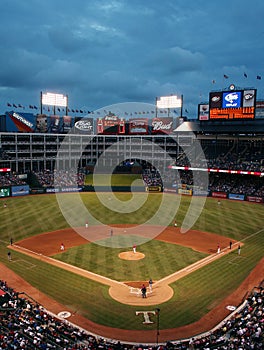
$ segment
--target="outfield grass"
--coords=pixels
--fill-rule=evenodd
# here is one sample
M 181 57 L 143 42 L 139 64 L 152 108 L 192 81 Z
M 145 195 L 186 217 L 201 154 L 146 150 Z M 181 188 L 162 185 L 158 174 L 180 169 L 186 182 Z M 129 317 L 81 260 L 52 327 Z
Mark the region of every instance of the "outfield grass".
M 95 184 L 93 174 L 90 174 L 86 176 L 85 181 L 85 185 L 89 185 L 106 186 L 110 184 L 112 185 L 110 186 L 131 186 L 135 180 L 136 182 L 137 180 L 138 185 L 144 186 L 144 182 L 143 182 L 141 174 L 96 174 L 96 182 Z
M 123 305 L 111 299 L 108 294 L 108 287 L 47 264 L 17 252 L 13 252 L 13 263 L 7 263 L 7 245 L 12 235 L 14 241 L 40 233 L 68 227 L 67 223 L 59 209 L 55 195 L 42 195 L 17 198 L 8 198 L 7 203 L 8 207 L 1 209 L 1 217 L 0 228 L 1 235 L 0 252 L 0 261 L 6 264 L 33 285 L 73 310 L 81 313 L 93 321 L 109 326 L 127 329 L 155 329 L 155 324 L 146 328 L 134 315 L 138 307 Z M 194 322 L 211 309 L 226 296 L 236 289 L 263 256 L 264 238 L 264 232 L 263 228 L 264 216 L 263 206 L 259 204 L 229 201 L 221 201 L 221 206 L 217 205 L 217 201 L 209 197 L 205 202 L 204 210 L 193 228 L 203 231 L 214 232 L 243 242 L 242 253 L 239 257 L 235 251 L 179 280 L 171 285 L 174 290 L 174 297 L 165 303 L 151 307 L 141 307 L 142 310 L 153 310 L 157 307 L 161 308 L 160 329 L 171 328 Z M 151 259 L 140 261 L 136 268 L 129 268 L 129 262 L 121 261 L 117 262 L 115 258 L 116 252 L 111 249 L 92 244 L 79 248 L 70 249 L 63 257 L 67 261 L 85 265 L 81 267 L 92 268 L 102 274 L 110 276 L 118 280 L 129 279 L 138 280 L 138 276 L 150 276 L 155 279 L 198 259 L 200 254 L 187 248 L 182 248 L 162 242 L 151 241 L 143 245 L 149 256 L 153 250 Z M 80 196 L 84 203 L 89 207 L 93 214 L 106 223 L 136 223 L 143 222 L 159 206 L 160 194 L 151 194 L 143 210 L 137 210 L 133 215 L 119 214 L 107 208 L 102 208 L 95 193 L 85 193 Z M 179 209 L 176 214 L 178 223 L 182 222 L 190 201 L 190 197 L 182 197 Z M 119 199 L 125 201 L 131 198 L 131 194 L 118 194 Z M 180 259 L 177 259 L 178 254 L 182 254 Z M 104 266 L 108 268 L 103 272 Z M 121 271 L 125 269 L 126 275 Z

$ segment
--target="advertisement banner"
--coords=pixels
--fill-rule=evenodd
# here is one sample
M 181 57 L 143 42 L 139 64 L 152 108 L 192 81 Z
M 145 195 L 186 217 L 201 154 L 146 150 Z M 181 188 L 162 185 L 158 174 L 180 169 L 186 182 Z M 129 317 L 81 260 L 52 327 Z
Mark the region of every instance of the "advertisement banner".
M 164 192 L 171 193 L 177 193 L 177 190 L 172 188 L 164 188 Z
M 42 194 L 46 193 L 46 189 L 44 188 L 37 188 L 33 189 L 30 189 L 30 193 L 33 194 Z
M 209 104 L 199 104 L 198 107 L 198 119 L 201 121 L 205 120 L 209 120 Z
M 10 188 L 8 187 L 4 187 L 6 188 L 0 188 L 0 197 L 9 197 L 10 195 Z
M 82 187 L 75 186 L 72 186 L 68 187 L 63 187 L 61 188 L 61 192 L 78 192 L 82 191 Z
M 94 134 L 94 119 L 92 118 L 87 118 L 75 117 L 74 127 L 74 131 L 77 133 L 86 134 Z
M 60 189 L 58 188 L 46 188 L 46 193 L 56 193 L 60 192 Z
M 153 118 L 151 121 L 151 132 L 154 134 L 162 133 L 166 133 L 168 134 L 172 132 L 173 130 L 173 118 L 171 117 L 166 117 L 162 118 Z
M 241 194 L 234 194 L 230 193 L 228 197 L 229 199 L 233 200 L 237 200 L 244 201 L 245 197 L 245 195 Z
M 60 119 L 59 115 L 52 115 L 50 116 L 49 131 L 52 133 L 59 133 L 60 131 Z
M 133 119 L 129 119 L 129 134 L 148 134 L 148 119 L 146 118 L 137 118 Z
M 31 113 L 21 113 L 23 112 L 18 113 L 13 111 L 9 112 L 6 112 L 7 119 L 6 120 L 6 124 L 7 131 L 24 132 L 29 132 L 33 133 L 35 129 L 35 116 Z
M 18 186 L 12 186 L 11 189 L 12 195 L 13 197 L 17 196 L 21 196 L 28 195 L 30 191 L 29 186 L 27 185 L 20 185 Z
M 208 190 L 194 189 L 193 190 L 193 196 L 207 196 L 209 195 L 209 191 Z
M 219 198 L 227 198 L 227 193 L 223 192 L 212 192 L 212 197 Z
M 147 186 L 146 189 L 147 192 L 160 192 L 162 191 L 162 187 L 160 186 Z
M 192 190 L 190 190 L 178 189 L 178 194 L 186 195 L 191 196 L 192 196 Z
M 68 187 L 61 187 L 55 188 L 49 187 L 51 188 L 46 188 L 46 193 L 54 193 L 65 192 L 63 193 L 68 192 L 78 192 L 82 191 L 82 187 L 74 186 L 70 186 Z
M 263 203 L 263 198 L 254 196 L 247 196 L 247 201 L 252 202 L 259 203 Z
M 120 119 L 119 117 L 112 113 L 107 114 L 104 118 L 98 118 L 97 121 L 97 133 L 100 134 L 124 134 L 125 132 L 125 123 L 124 119 Z
M 37 114 L 36 121 L 36 132 L 42 133 L 46 133 L 48 131 L 47 120 L 47 116 L 44 114 L 39 114 L 38 116 Z
M 63 132 L 67 133 L 68 132 L 71 130 L 72 126 L 72 122 L 73 118 L 72 117 L 67 115 L 68 116 L 64 116 L 62 117 L 63 119 Z

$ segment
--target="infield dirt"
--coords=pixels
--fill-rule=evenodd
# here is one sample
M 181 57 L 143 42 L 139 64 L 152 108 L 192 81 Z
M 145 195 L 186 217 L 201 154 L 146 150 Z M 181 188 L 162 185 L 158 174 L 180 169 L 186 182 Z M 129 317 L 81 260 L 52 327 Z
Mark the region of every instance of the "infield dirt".
M 108 279 L 81 269 L 77 269 L 73 266 L 65 264 L 49 257 L 59 252 L 62 241 L 67 249 L 82 244 L 87 244 L 87 240 L 76 233 L 72 228 L 46 233 L 17 242 L 10 248 L 20 250 L 22 249 L 24 253 L 34 256 L 71 271 L 96 280 L 109 286 L 109 293 L 112 298 L 122 303 L 132 305 L 156 305 L 169 299 L 173 296 L 173 291 L 169 284 L 187 274 L 221 256 L 217 251 L 218 243 L 222 247 L 221 254 L 225 254 L 229 252 L 229 238 L 209 233 L 192 230 L 185 234 L 180 233 L 180 228 L 169 227 L 155 238 L 156 239 L 189 247 L 201 252 L 209 253 L 209 256 L 198 263 L 194 264 L 192 268 L 184 269 L 159 281 L 154 281 L 153 288 L 153 292 L 148 294 L 147 298 L 143 300 L 140 296 L 134 295 L 130 293 L 130 287 L 137 288 L 148 281 L 123 281 L 122 283 Z M 163 342 L 191 337 L 196 334 L 204 332 L 210 329 L 226 317 L 231 312 L 225 307 L 228 305 L 238 306 L 247 293 L 260 283 L 264 275 L 264 258 L 235 292 L 228 297 L 219 305 L 198 321 L 192 324 L 174 329 L 168 329 L 160 331 L 159 341 Z M 118 339 L 124 342 L 152 343 L 155 338 L 155 331 L 129 331 L 102 326 L 94 323 L 74 312 L 67 320 L 85 329 L 89 332 L 111 339 Z M 1 264 L 0 278 L 6 280 L 10 286 L 17 290 L 26 292 L 40 304 L 48 310 L 56 314 L 62 311 L 72 311 L 63 306 L 37 290 L 11 271 L 5 266 Z M 119 258 L 134 259 L 140 259 L 145 258 L 138 252 L 135 257 L 132 251 L 127 251 Z M 234 241 L 232 249 L 237 249 L 237 243 Z

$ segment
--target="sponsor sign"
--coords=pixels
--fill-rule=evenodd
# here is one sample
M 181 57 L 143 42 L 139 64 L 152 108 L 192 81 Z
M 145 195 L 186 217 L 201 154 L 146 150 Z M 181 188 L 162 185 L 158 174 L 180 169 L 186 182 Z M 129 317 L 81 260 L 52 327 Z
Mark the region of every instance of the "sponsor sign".
M 229 199 L 234 200 L 239 200 L 244 201 L 245 197 L 245 195 L 238 194 L 234 194 L 230 193 L 228 196 Z
M 10 188 L 9 187 L 7 188 L 0 188 L 0 197 L 9 197 L 10 195 Z
M 177 193 L 177 190 L 172 188 L 164 188 L 164 192 L 171 193 Z
M 193 195 L 196 196 L 208 196 L 209 192 L 208 190 L 197 189 L 193 189 Z
M 65 192 L 63 193 L 68 192 L 77 192 L 82 191 L 82 187 L 74 186 L 68 186 L 70 187 L 66 187 L 50 188 L 46 188 L 46 193 L 54 193 Z
M 92 134 L 94 130 L 93 125 L 94 119 L 92 118 L 75 118 L 75 122 L 74 126 L 77 131 L 81 133 L 90 134 Z
M 60 117 L 57 115 L 51 115 L 50 118 L 50 122 L 49 129 L 51 133 L 59 133 L 60 129 Z
M 209 120 L 209 104 L 199 104 L 198 109 L 198 119 L 202 121 L 205 120 Z
M 161 192 L 162 191 L 162 187 L 160 186 L 147 186 L 146 189 L 146 191 L 151 192 Z
M 152 132 L 153 133 L 155 134 L 160 133 L 171 133 L 173 129 L 173 118 L 169 117 L 165 117 L 167 118 L 153 118 L 151 122 Z
M 219 198 L 227 198 L 227 193 L 223 192 L 212 192 L 212 197 Z
M 263 203 L 263 198 L 254 196 L 247 196 L 247 201 L 251 202 L 262 203 Z
M 46 193 L 56 193 L 60 192 L 60 189 L 58 188 L 46 188 Z
M 25 132 L 34 132 L 34 115 L 29 113 L 23 113 L 11 112 L 7 112 L 7 114 L 14 124 L 17 129 L 16 131 Z
M 97 121 L 97 133 L 100 134 L 121 134 L 125 133 L 125 120 L 120 118 L 114 114 L 110 113 L 103 118 L 98 118 Z
M 192 196 L 192 190 L 182 189 L 178 189 L 178 194 L 186 195 L 191 196 Z
M 237 91 L 235 92 L 224 92 L 223 95 L 222 108 L 236 108 L 241 107 L 241 91 Z
M 82 187 L 75 186 L 72 186 L 68 187 L 63 187 L 61 188 L 61 192 L 77 192 L 82 191 Z
M 67 131 L 71 130 L 72 126 L 72 122 L 73 118 L 70 116 L 64 116 L 62 117 L 63 119 L 63 131 L 65 132 L 69 132 Z
M 30 193 L 33 194 L 43 194 L 47 191 L 43 188 L 38 188 L 40 189 L 30 189 Z
M 29 186 L 27 185 L 22 185 L 18 186 L 12 186 L 11 189 L 12 194 L 13 198 L 15 196 L 21 196 L 28 195 L 30 190 L 29 191 Z
M 133 119 L 129 119 L 129 134 L 148 134 L 148 119 L 146 118 L 137 118 Z

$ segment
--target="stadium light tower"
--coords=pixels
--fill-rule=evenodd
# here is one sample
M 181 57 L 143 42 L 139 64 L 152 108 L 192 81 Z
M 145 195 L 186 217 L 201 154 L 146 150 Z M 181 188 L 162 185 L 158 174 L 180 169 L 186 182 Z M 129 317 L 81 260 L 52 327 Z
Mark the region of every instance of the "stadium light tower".
M 167 109 L 168 111 L 168 115 L 169 117 L 170 109 L 175 108 L 181 108 L 181 112 L 180 115 L 182 118 L 183 99 L 183 95 L 182 95 L 179 97 L 177 97 L 177 95 L 170 94 L 172 95 L 156 98 L 156 116 L 157 118 L 158 110 L 159 109 Z
M 52 93 L 48 92 L 43 94 L 41 91 L 40 101 L 41 107 L 41 113 L 42 115 L 43 105 L 48 105 L 53 107 L 53 112 L 55 116 L 56 113 L 56 107 L 65 107 L 66 109 L 66 116 L 68 113 L 68 96 L 66 95 Z

